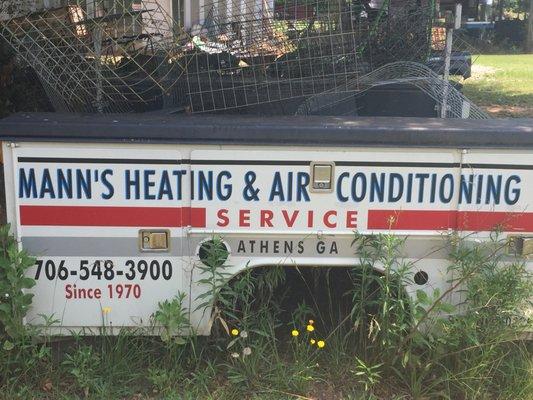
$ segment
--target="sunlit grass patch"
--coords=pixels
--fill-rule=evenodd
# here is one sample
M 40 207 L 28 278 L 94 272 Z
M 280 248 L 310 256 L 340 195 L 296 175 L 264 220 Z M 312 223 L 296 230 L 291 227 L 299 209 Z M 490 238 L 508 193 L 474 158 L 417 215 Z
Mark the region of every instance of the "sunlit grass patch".
M 521 54 L 519 55 L 482 55 L 478 56 L 472 68 L 472 77 L 463 82 L 464 86 L 463 91 L 466 96 L 478 105 L 483 107 L 491 114 L 498 117 L 533 117 L 533 54 Z

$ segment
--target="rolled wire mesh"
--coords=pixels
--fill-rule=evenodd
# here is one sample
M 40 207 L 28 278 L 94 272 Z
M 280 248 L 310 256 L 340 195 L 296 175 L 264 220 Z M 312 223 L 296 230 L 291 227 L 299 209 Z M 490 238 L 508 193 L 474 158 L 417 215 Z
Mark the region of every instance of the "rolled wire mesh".
M 485 119 L 490 118 L 481 109 L 472 103 L 451 84 L 425 65 L 413 62 L 395 62 L 383 66 L 338 88 L 334 88 L 322 93 L 309 97 L 299 106 L 296 115 L 339 115 L 343 109 L 345 114 L 357 115 L 357 99 L 367 91 L 378 86 L 401 84 L 408 84 L 416 87 L 434 100 L 439 109 L 443 107 L 446 109 L 445 118 L 458 118 Z
M 193 39 L 194 48 L 187 53 L 187 81 L 191 112 L 216 111 L 313 95 L 354 82 L 357 78 L 382 65 L 395 60 L 423 61 L 427 59 L 431 50 L 431 22 L 433 10 L 430 5 L 414 1 L 384 0 L 379 9 L 369 8 L 365 2 L 348 2 L 325 0 L 286 0 L 274 8 L 264 0 L 214 0 L 204 8 L 205 22 Z
M 182 45 L 189 38 L 181 31 L 177 30 L 174 22 L 156 1 L 114 0 L 69 1 L 66 6 L 18 15 L 0 22 L 0 34 L 15 49 L 17 56 L 34 68 L 56 110 L 61 111 L 96 112 L 126 112 L 141 109 L 160 108 L 177 104 L 185 98 L 184 94 L 180 92 L 180 77 L 185 69 L 181 59 Z
M 377 86 L 384 70 L 379 68 L 397 61 L 424 63 L 436 55 L 442 59 L 444 31 L 433 24 L 433 3 L 416 0 L 374 0 L 373 8 L 367 1 L 311 0 L 292 0 L 276 1 L 276 5 L 270 0 L 208 0 L 201 11 L 204 23 L 188 35 L 166 12 L 157 0 L 59 0 L 66 6 L 33 12 L 20 8 L 18 15 L 0 22 L 0 34 L 12 45 L 19 57 L 35 69 L 54 107 L 59 111 L 108 112 L 142 111 L 187 105 L 190 112 L 221 111 L 294 99 L 298 103 L 311 96 L 310 103 L 319 98 L 321 102 L 339 92 L 362 93 L 370 86 Z M 416 80 L 415 69 L 410 69 L 411 75 L 393 78 L 383 75 L 383 85 L 394 79 L 406 79 L 429 93 L 449 90 L 447 86 L 420 70 L 421 78 Z

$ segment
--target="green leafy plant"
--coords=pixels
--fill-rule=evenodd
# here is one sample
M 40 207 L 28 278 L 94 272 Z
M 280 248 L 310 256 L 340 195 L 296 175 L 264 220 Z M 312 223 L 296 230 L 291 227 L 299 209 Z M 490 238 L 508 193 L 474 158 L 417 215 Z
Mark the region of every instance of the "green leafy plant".
M 160 393 L 166 396 L 172 393 L 175 388 L 179 386 L 184 377 L 184 373 L 180 367 L 176 366 L 177 367 L 172 369 L 168 368 L 154 367 L 149 367 L 147 376 L 148 380 L 153 387 L 153 391 L 156 393 Z
M 414 268 L 411 262 L 405 262 L 401 256 L 405 242 L 405 238 L 384 234 L 367 236 L 356 234 L 353 244 L 355 245 L 358 256 L 358 262 L 352 271 L 353 288 L 351 317 L 354 325 L 359 333 L 359 346 L 366 351 L 371 350 L 382 359 L 384 355 L 394 354 L 394 351 L 406 335 L 413 323 L 413 299 L 409 297 L 405 291 L 405 287 L 412 283 Z
M 219 314 L 216 308 L 216 304 L 219 298 L 220 290 L 227 282 L 229 275 L 225 270 L 227 266 L 225 264 L 229 254 L 227 249 L 221 237 L 215 236 L 210 240 L 206 241 L 201 244 L 199 254 L 201 261 L 195 268 L 199 270 L 201 277 L 196 283 L 205 287 L 205 291 L 196 298 L 200 303 L 197 305 L 196 310 L 213 310 L 214 313 L 213 318 L 218 318 Z
M 464 304 L 460 313 L 442 322 L 443 335 L 436 358 L 448 375 L 452 377 L 452 389 L 468 399 L 487 398 L 493 393 L 514 387 L 501 384 L 506 381 L 524 381 L 531 380 L 532 369 L 515 367 L 529 358 L 525 345 L 519 340 L 523 332 L 533 329 L 532 320 L 526 316 L 532 306 L 533 290 L 532 274 L 527 269 L 523 260 L 510 258 L 506 251 L 508 244 L 506 238 L 501 238 L 495 231 L 489 241 L 479 243 L 454 236 L 450 237 L 452 246 L 450 270 L 455 277 L 450 286 L 455 287 L 463 294 Z M 513 390 L 521 390 L 520 385 Z
M 101 362 L 101 358 L 99 354 L 94 351 L 93 347 L 87 345 L 83 345 L 71 354 L 67 354 L 63 364 L 66 370 L 74 379 L 79 388 L 81 388 L 86 398 L 90 393 L 98 391 L 102 384 L 102 379 L 99 373 Z
M 158 303 L 158 309 L 153 316 L 155 322 L 162 327 L 161 338 L 164 342 L 172 342 L 176 344 L 184 344 L 185 342 L 182 336 L 189 334 L 190 325 L 187 310 L 184 306 L 184 302 L 186 298 L 186 294 L 181 292 L 171 300 L 167 300 Z
M 362 360 L 357 357 L 355 358 L 356 364 L 355 369 L 353 372 L 358 382 L 363 385 L 366 392 L 371 391 L 381 380 L 381 373 L 380 369 L 382 366 L 382 364 L 368 365 Z
M 31 257 L 24 251 L 20 251 L 17 242 L 10 232 L 10 225 L 0 226 L 0 324 L 5 332 L 6 338 L 3 343 L 3 348 L 8 351 L 13 349 L 17 341 L 27 335 L 27 330 L 24 324 L 24 319 L 32 302 L 33 294 L 25 292 L 30 289 L 35 285 L 35 280 L 27 276 L 27 272 L 35 263 L 35 259 Z

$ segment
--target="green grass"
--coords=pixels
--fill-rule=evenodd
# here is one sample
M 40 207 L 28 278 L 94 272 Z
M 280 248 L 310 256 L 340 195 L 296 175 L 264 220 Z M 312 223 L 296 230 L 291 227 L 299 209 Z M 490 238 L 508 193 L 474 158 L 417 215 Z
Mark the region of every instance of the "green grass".
M 211 337 L 177 338 L 169 335 L 191 325 L 183 318 L 188 314 L 179 295 L 176 300 L 161 304 L 155 316 L 164 329 L 161 337 L 142 336 L 126 331 L 115 337 L 106 335 L 105 325 L 100 337 L 78 337 L 52 342 L 38 330 L 27 330 L 21 324 L 25 309 L 21 304 L 24 273 L 33 263 L 16 250 L 16 242 L 6 228 L 0 230 L 0 293 L 10 293 L 0 304 L 0 400 L 74 400 L 243 400 L 397 400 L 450 399 L 473 400 L 533 400 L 533 344 L 515 339 L 532 323 L 518 318 L 533 296 L 533 281 L 522 260 L 509 261 L 507 241 L 494 234 L 492 241 L 474 245 L 452 233 L 444 245 L 449 251 L 451 289 L 460 287 L 469 308 L 452 318 L 445 316 L 454 309 L 444 301 L 448 294 L 439 290 L 419 291 L 412 298 L 402 289 L 412 281 L 416 266 L 403 258 L 405 239 L 390 235 L 354 236 L 354 263 L 352 267 L 319 268 L 286 266 L 247 269 L 229 282 L 220 280 L 225 270 L 217 245 L 209 250 L 202 276 L 213 281 L 217 312 Z M 383 271 L 376 274 L 376 265 Z
M 475 60 L 472 70 L 472 77 L 464 81 L 464 94 L 475 103 L 485 109 L 492 115 L 498 117 L 533 117 L 533 54 L 523 54 L 521 55 L 480 55 Z

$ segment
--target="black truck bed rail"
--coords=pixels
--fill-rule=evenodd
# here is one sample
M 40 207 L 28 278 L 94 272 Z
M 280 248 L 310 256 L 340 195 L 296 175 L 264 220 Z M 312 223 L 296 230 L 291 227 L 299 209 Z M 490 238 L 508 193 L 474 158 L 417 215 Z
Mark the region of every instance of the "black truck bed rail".
M 498 119 L 486 120 L 386 117 L 332 117 L 314 116 L 254 117 L 203 115 L 199 116 L 150 114 L 88 115 L 47 113 L 22 113 L 0 120 L 0 139 L 4 141 L 91 142 L 175 143 L 190 144 L 262 145 L 269 146 L 289 145 L 293 146 L 350 147 L 362 146 L 381 147 L 437 147 L 454 148 L 459 147 L 478 148 L 533 148 L 533 119 Z

